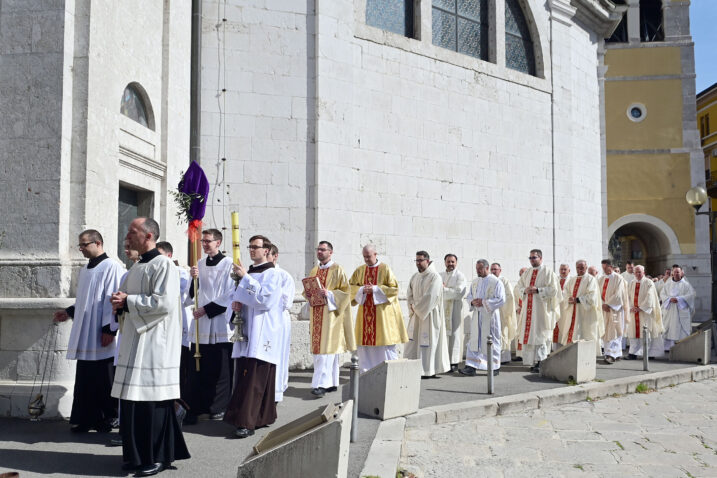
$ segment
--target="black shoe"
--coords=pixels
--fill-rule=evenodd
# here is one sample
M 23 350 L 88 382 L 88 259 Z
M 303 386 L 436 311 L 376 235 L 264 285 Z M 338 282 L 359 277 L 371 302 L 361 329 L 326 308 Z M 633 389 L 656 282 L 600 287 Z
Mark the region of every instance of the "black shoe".
M 109 446 L 122 446 L 123 444 L 122 438 L 120 437 L 116 438 L 111 438 L 109 441 Z
M 615 358 L 607 355 L 605 355 L 604 358 L 605 363 L 608 364 L 612 364 L 615 362 Z
M 317 387 L 317 388 L 312 389 L 311 393 L 317 397 L 318 398 L 323 398 L 327 390 L 321 387 Z
M 537 363 L 533 365 L 530 369 L 530 372 L 535 373 L 539 373 L 540 371 L 540 361 L 537 362 Z
M 459 373 L 463 375 L 472 377 L 477 375 L 477 372 L 475 368 L 467 365 L 464 368 L 459 370 Z
M 433 379 L 438 377 L 434 374 L 435 375 L 425 376 L 421 376 L 421 379 Z
M 255 434 L 254 430 L 250 430 L 245 428 L 237 428 L 235 432 L 235 436 L 240 439 L 246 438 Z
M 499 370 L 495 369 L 497 370 L 493 370 L 493 376 L 495 376 L 499 375 L 500 371 L 499 373 Z
M 636 360 L 637 358 L 638 357 L 634 354 L 628 354 L 626 358 L 625 356 L 625 360 Z
M 198 416 L 193 414 L 187 414 L 183 421 L 184 426 L 185 425 L 196 425 L 198 422 Z
M 105 422 L 97 424 L 94 428 L 99 433 L 108 433 L 112 431 L 112 426 L 110 422 Z
M 73 433 L 86 433 L 90 431 L 90 427 L 89 426 L 81 425 L 72 425 L 70 431 Z
M 522 357 L 516 356 L 511 359 L 512 362 L 517 362 L 522 361 Z
M 451 364 L 450 369 L 450 373 L 460 372 L 459 371 L 459 364 Z
M 211 414 L 210 416 L 210 420 L 219 421 L 223 420 L 225 414 L 224 412 L 220 412 L 220 413 Z
M 336 386 L 331 386 L 333 387 L 326 388 L 325 390 L 327 393 L 332 392 L 338 391 Z
M 117 418 L 113 418 L 110 422 L 112 428 L 114 429 L 118 429 L 120 425 L 119 417 L 115 417 Z
M 144 465 L 139 467 L 136 472 L 134 476 L 141 477 L 148 476 L 152 476 L 157 474 L 165 469 L 164 464 L 160 462 L 149 465 Z

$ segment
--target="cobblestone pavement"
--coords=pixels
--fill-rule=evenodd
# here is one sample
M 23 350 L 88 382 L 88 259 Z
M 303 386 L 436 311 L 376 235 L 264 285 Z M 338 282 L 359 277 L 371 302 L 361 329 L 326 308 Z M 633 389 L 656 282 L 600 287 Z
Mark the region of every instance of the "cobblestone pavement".
M 420 478 L 477 476 L 506 477 L 524 476 L 537 477 L 621 477 L 626 476 L 673 477 L 717 477 L 717 407 L 714 400 L 717 395 L 717 379 L 688 383 L 656 392 L 641 393 L 507 415 L 406 430 L 406 439 L 400 466 Z

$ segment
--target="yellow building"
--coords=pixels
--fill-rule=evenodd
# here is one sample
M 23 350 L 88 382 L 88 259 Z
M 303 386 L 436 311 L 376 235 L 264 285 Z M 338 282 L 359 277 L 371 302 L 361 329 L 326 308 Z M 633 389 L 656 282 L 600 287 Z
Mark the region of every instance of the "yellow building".
M 717 82 L 711 86 L 698 94 L 696 99 L 697 109 L 697 120 L 701 141 L 701 145 L 704 155 L 704 162 L 707 181 L 707 190 L 711 198 L 711 208 L 713 211 L 717 210 L 717 125 L 715 122 L 717 119 Z
M 609 240 L 607 252 L 622 266 L 628 259 L 645 266 L 649 275 L 657 275 L 674 263 L 682 265 L 688 280 L 697 290 L 698 296 L 696 321 L 709 317 L 710 291 L 710 276 L 708 221 L 704 216 L 696 217 L 693 210 L 685 201 L 685 194 L 693 185 L 705 185 L 704 161 L 696 118 L 694 50 L 689 28 L 689 0 L 613 0 L 624 18 L 610 39 L 606 39 L 602 73 L 604 77 L 604 112 L 606 195 L 606 217 L 604 222 Z

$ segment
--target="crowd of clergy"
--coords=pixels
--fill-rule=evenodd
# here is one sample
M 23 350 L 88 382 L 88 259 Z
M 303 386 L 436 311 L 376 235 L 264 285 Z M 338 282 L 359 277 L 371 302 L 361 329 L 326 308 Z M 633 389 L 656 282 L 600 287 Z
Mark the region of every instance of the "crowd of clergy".
M 125 255 L 134 263 L 129 270 L 104 252 L 102 234 L 91 229 L 80 232 L 78 248 L 89 261 L 80 271 L 75 305 L 55 313 L 55 321 L 73 320 L 66 358 L 78 361 L 70 423 L 72 432 L 121 430 L 114 444 L 123 446 L 123 469 L 134 471 L 137 476 L 151 476 L 169 467 L 174 460 L 190 458 L 182 433 L 182 425 L 195 425 L 200 417 L 232 424 L 236 438 L 246 438 L 277 420 L 277 406 L 288 386 L 292 307 L 296 290 L 292 276 L 278 265 L 279 248 L 263 235 L 251 236 L 248 247 L 252 264 L 246 269 L 221 252 L 223 236 L 217 229 L 202 230 L 201 245 L 205 256 L 191 269 L 178 266 L 170 242 L 159 242 L 159 225 L 150 218 L 135 218 L 125 239 Z M 338 389 L 341 353 L 357 351 L 361 372 L 399 357 L 399 344 L 403 344 L 403 357 L 420 360 L 424 379 L 451 372 L 474 377 L 492 361 L 493 375 L 499 375 L 501 364 L 520 360 L 535 373 L 552 350 L 580 340 L 590 340 L 606 364 L 642 356 L 642 334 L 649 334 L 649 357 L 658 358 L 690 333 L 696 293 L 677 264 L 654 279 L 646 275 L 644 267 L 628 262 L 623 273 L 609 260 L 603 260 L 599 269 L 583 260 L 575 262 L 575 274 L 563 263 L 557 273 L 543 263 L 541 250 L 530 250 L 528 267 L 522 268 L 514 285 L 504 277 L 499 263 L 481 259 L 474 263 L 477 277 L 469 283 L 454 254 L 446 254 L 442 271 L 425 250 L 415 254 L 416 272 L 410 279 L 406 293 L 408 315 L 405 319 L 399 301 L 399 284 L 389 265 L 380 260 L 374 245 L 362 247 L 363 263 L 349 276 L 333 259 L 333 244 L 322 240 L 316 247 L 317 264 L 303 281 L 306 300 L 300 315 L 310 323 L 310 350 L 314 358 L 311 394 L 319 398 Z

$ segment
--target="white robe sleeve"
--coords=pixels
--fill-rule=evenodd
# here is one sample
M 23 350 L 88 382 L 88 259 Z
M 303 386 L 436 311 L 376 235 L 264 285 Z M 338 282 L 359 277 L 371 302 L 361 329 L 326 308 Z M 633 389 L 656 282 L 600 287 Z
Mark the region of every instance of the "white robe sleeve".
M 492 297 L 487 299 L 483 301 L 485 308 L 491 313 L 504 305 L 506 300 L 505 289 L 503 283 L 499 280 L 497 280 L 494 291 Z
M 372 288 L 374 299 L 374 304 L 377 305 L 383 304 L 388 302 L 388 299 L 384 292 L 379 286 L 375 285 Z
M 174 264 L 168 258 L 157 265 L 157 271 L 152 275 L 153 282 L 148 285 L 152 291 L 148 294 L 135 294 L 127 296 L 126 303 L 130 314 L 126 314 L 133 324 L 138 334 L 142 334 L 155 327 L 164 320 L 170 312 L 178 306 L 179 287 L 179 276 L 176 272 Z
M 262 274 L 262 282 L 260 283 L 248 273 L 243 277 L 234 293 L 233 300 L 256 309 L 258 311 L 267 311 L 277 306 L 277 302 L 281 300 L 282 294 L 277 294 L 276 290 L 281 286 L 276 279 L 276 274 Z

